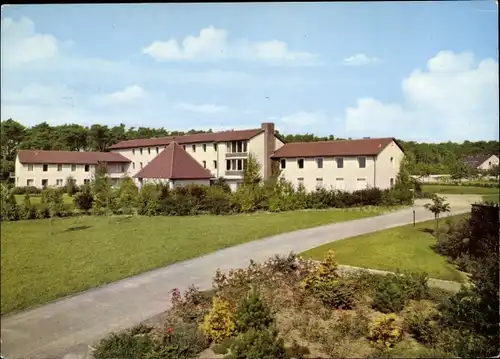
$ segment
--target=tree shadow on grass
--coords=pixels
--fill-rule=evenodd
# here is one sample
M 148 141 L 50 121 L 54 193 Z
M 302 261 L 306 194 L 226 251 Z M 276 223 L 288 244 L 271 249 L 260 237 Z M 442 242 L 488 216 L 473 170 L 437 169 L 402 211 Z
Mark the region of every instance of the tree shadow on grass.
M 435 231 L 434 229 L 430 228 L 423 228 L 419 229 L 419 231 L 430 234 L 434 235 Z
M 85 225 L 81 225 L 77 226 L 72 226 L 61 232 L 64 233 L 78 231 L 79 231 L 91 228 L 93 226 Z

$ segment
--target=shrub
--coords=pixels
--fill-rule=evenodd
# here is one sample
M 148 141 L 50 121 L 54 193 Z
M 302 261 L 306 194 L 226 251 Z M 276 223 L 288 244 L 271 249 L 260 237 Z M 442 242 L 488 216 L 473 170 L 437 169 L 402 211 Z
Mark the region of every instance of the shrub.
M 471 233 L 471 228 L 469 222 L 469 218 L 465 218 L 458 222 L 448 221 L 446 232 L 439 236 L 435 245 L 433 245 L 433 249 L 438 253 L 451 259 L 456 259 L 461 256 L 469 253 L 469 244 Z
M 19 206 L 18 206 L 13 192 L 10 188 L 3 184 L 2 184 L 0 189 L 1 193 L 0 192 L 1 199 L 0 197 L 1 202 L 0 207 L 0 219 L 7 221 L 15 221 L 19 219 L 20 213 Z
M 398 342 L 402 339 L 402 331 L 400 326 L 396 322 L 397 316 L 392 313 L 390 314 L 382 315 L 377 318 L 370 328 L 369 337 L 368 337 L 376 346 L 385 350 L 390 349 Z
M 428 296 L 428 287 L 427 282 L 428 278 L 426 273 L 412 272 L 402 272 L 404 273 L 389 274 L 380 279 L 377 286 L 372 305 L 373 308 L 383 313 L 399 312 L 408 300 L 412 299 L 416 300 L 423 299 Z
M 120 333 L 112 333 L 107 337 L 101 340 L 95 347 L 95 349 L 92 354 L 95 359 L 137 358 L 143 357 L 152 350 L 154 343 L 153 339 L 149 334 L 153 328 L 140 325 L 128 331 L 124 331 Z
M 181 318 L 184 322 L 190 322 L 199 324 L 204 321 L 204 317 L 209 313 L 213 293 L 201 292 L 194 286 L 190 286 L 185 292 L 183 298 L 178 289 L 173 289 L 171 298 L 172 306 L 172 312 Z
M 339 276 L 337 272 L 338 266 L 335 257 L 335 253 L 333 250 L 329 250 L 325 255 L 324 260 L 320 262 L 316 269 L 312 271 L 310 275 L 303 281 L 303 287 L 306 289 L 312 289 L 316 286 L 321 283 L 327 283 L 338 280 Z
M 138 193 L 138 189 L 132 178 L 126 176 L 121 182 L 118 190 L 117 197 L 117 205 L 121 211 L 125 214 L 130 214 L 137 205 Z
M 238 332 L 242 333 L 252 329 L 263 330 L 269 327 L 274 321 L 269 308 L 260 296 L 260 293 L 253 287 L 248 296 L 241 303 L 235 315 L 236 323 Z
M 37 217 L 37 211 L 36 207 L 31 204 L 30 195 L 26 193 L 24 197 L 23 204 L 20 209 L 20 217 L 23 219 L 27 220 L 32 219 L 36 219 Z
M 279 338 L 276 330 L 274 329 L 258 330 L 252 329 L 242 334 L 238 335 L 230 347 L 230 352 L 224 359 L 286 359 L 286 354 L 283 339 Z
M 83 211 L 87 213 L 92 209 L 93 201 L 93 196 L 90 189 L 89 185 L 85 185 L 81 187 L 80 191 L 76 193 L 73 197 L 73 202 L 76 208 Z
M 405 331 L 413 335 L 416 340 L 425 344 L 430 344 L 434 343 L 439 329 L 438 326 L 438 317 L 439 313 L 435 304 L 429 301 L 424 300 L 422 301 L 410 301 L 402 312 L 404 327 Z
M 66 179 L 65 188 L 65 193 L 70 196 L 73 196 L 78 190 L 78 188 L 75 182 L 75 180 L 72 176 L 68 176 Z
M 338 280 L 334 280 L 327 282 L 317 282 L 312 289 L 313 295 L 322 301 L 328 307 L 336 309 L 350 309 L 354 306 L 355 296 L 355 291 L 353 286 L 350 282 L 340 279 Z
M 160 214 L 162 209 L 159 200 L 159 196 L 162 192 L 160 187 L 159 189 L 156 185 L 149 183 L 145 183 L 141 188 L 138 199 L 138 215 L 154 216 Z
M 215 354 L 223 355 L 227 353 L 230 347 L 233 343 L 234 342 L 234 338 L 226 338 L 222 340 L 221 343 L 215 344 L 212 348 L 212 349 Z
M 342 311 L 333 328 L 336 333 L 338 333 L 339 337 L 344 338 L 348 337 L 355 339 L 362 337 L 364 337 L 369 334 L 369 319 L 366 310 L 360 307 L 361 308 L 357 308 L 355 312 L 349 311 Z
M 307 347 L 299 345 L 296 340 L 293 340 L 292 345 L 289 347 L 285 349 L 286 357 L 289 358 L 302 359 L 311 352 L 309 350 Z
M 219 343 L 224 339 L 230 337 L 235 333 L 236 327 L 232 313 L 230 311 L 228 302 L 215 296 L 212 302 L 212 307 L 209 313 L 205 316 L 202 328 L 203 330 L 214 342 Z

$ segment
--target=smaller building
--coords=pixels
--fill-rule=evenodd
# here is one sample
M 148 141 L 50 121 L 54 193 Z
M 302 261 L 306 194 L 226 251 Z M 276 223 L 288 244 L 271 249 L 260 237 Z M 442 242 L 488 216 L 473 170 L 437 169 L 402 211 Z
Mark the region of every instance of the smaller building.
M 404 154 L 403 149 L 394 138 L 370 138 L 368 139 L 327 141 L 319 142 L 293 143 L 286 144 L 274 152 L 271 158 L 279 162 L 282 177 L 296 186 L 303 185 L 307 191 L 313 191 L 317 188 L 323 188 L 349 191 L 353 191 L 373 187 L 377 187 L 381 189 L 391 188 L 395 183 Z
M 15 182 L 16 186 L 32 186 L 40 188 L 51 186 L 55 186 L 59 187 L 63 186 L 68 177 L 72 177 L 76 185 L 82 185 L 88 183 L 94 178 L 96 166 L 100 163 L 106 165 L 109 177 L 116 183 L 123 177 L 128 175 L 130 160 L 118 153 L 104 152 L 84 152 L 62 151 L 20 150 L 16 156 L 15 169 Z
M 190 155 L 176 142 L 172 142 L 163 150 L 149 163 L 138 172 L 135 176 L 141 185 L 148 182 L 157 182 L 168 183 L 170 188 L 192 184 L 203 185 L 210 185 L 210 180 L 214 177 L 209 169 L 205 168 Z
M 494 166 L 498 166 L 500 161 L 499 162 L 499 157 L 495 155 L 478 155 L 476 156 L 471 156 L 464 159 L 464 162 L 471 167 L 475 169 L 482 170 L 488 170 L 492 168 Z

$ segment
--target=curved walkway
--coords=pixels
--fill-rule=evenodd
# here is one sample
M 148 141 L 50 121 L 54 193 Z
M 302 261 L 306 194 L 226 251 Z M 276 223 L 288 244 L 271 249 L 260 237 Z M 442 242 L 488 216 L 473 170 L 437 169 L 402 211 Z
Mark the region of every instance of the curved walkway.
M 262 261 L 276 254 L 286 255 L 291 251 L 299 253 L 329 242 L 411 223 L 413 217 L 411 208 L 379 216 L 345 222 L 286 233 L 221 250 L 201 257 L 178 263 L 116 282 L 23 312 L 2 317 L 1 324 L 2 354 L 8 358 L 55 359 L 79 359 L 88 358 L 89 346 L 110 332 L 128 328 L 165 311 L 170 306 L 170 292 L 174 287 L 184 291 L 191 283 L 202 289 L 210 288 L 213 274 L 218 267 L 223 270 L 246 267 L 250 259 Z M 433 219 L 433 215 L 421 207 L 416 207 L 416 222 Z M 452 208 L 454 214 L 470 212 L 470 205 L 456 203 Z

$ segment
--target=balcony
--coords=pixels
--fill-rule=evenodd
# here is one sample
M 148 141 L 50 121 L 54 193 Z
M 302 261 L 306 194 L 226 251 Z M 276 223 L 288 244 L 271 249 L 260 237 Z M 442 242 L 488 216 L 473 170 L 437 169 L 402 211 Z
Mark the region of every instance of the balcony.
M 247 158 L 248 156 L 248 152 L 233 152 L 229 153 L 226 153 L 226 158 Z
M 226 170 L 225 172 L 225 176 L 233 176 L 243 177 L 244 173 L 244 171 L 242 170 Z

